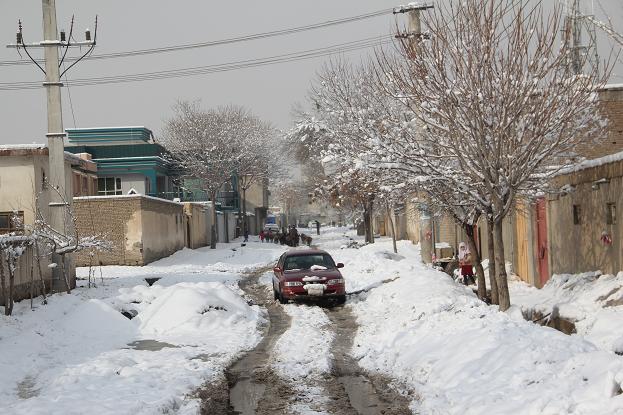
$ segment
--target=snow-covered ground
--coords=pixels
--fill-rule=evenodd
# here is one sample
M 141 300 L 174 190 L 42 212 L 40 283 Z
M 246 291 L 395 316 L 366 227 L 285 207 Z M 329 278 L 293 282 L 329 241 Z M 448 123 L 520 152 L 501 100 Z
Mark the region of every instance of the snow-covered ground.
M 0 398 L 8 414 L 147 414 L 176 412 L 195 413 L 199 403 L 190 394 L 202 384 L 221 377 L 224 369 L 242 351 L 253 347 L 260 339 L 259 326 L 264 319 L 262 310 L 256 306 L 248 306 L 236 284 L 243 271 L 274 261 L 284 249 L 276 245 L 250 243 L 245 247 L 233 244 L 219 244 L 219 249 L 183 250 L 169 257 L 144 267 L 104 267 L 96 272 L 96 288 L 85 288 L 86 281 L 79 281 L 79 286 L 71 295 L 59 294 L 50 297 L 46 306 L 36 301 L 36 310 L 30 311 L 28 301 L 18 302 L 13 317 L 0 317 Z M 161 277 L 152 287 L 147 287 L 144 277 Z M 120 310 L 139 313 L 131 320 L 121 315 Z M 80 268 L 77 275 L 86 277 L 89 271 Z
M 291 326 L 279 339 L 276 343 L 273 352 L 274 359 L 272 366 L 277 375 L 293 387 L 297 394 L 296 400 L 291 404 L 289 411 L 293 414 L 301 414 L 310 415 L 324 412 L 315 409 L 323 406 L 326 402 L 326 393 L 319 384 L 323 378 L 331 369 L 331 353 L 330 348 L 335 336 L 334 332 L 329 328 L 330 321 L 323 309 L 315 305 L 297 304 L 283 305 L 284 312 L 291 318 Z M 272 271 L 262 276 L 261 281 L 272 296 Z
M 421 263 L 418 248 L 406 241 L 399 242 L 399 255 L 392 254 L 391 241 L 385 238 L 359 249 L 341 249 L 349 240 L 338 232 L 319 239 L 320 246 L 329 250 L 337 261 L 346 263 L 343 272 L 348 282 L 349 292 L 371 289 L 352 296 L 348 303 L 356 315 L 360 325 L 352 353 L 362 366 L 370 371 L 383 373 L 408 385 L 416 394 L 411 406 L 415 413 L 432 414 L 623 414 L 623 358 L 598 347 L 581 336 L 567 336 L 553 329 L 526 322 L 518 312 L 502 313 L 478 300 L 469 289 L 452 281 L 446 274 L 430 269 Z
M 360 324 L 351 353 L 363 368 L 386 375 L 413 393 L 412 409 L 417 414 L 623 414 L 623 358 L 612 352 L 620 340 L 619 307 L 604 307 L 621 286 L 623 275 L 599 277 L 599 285 L 587 283 L 594 275 L 581 278 L 557 277 L 544 291 L 512 284 L 513 302 L 531 308 L 558 306 L 560 310 L 578 317 L 578 334 L 571 336 L 524 321 L 517 307 L 504 314 L 478 300 L 471 290 L 421 263 L 418 248 L 407 241 L 398 242 L 399 253 L 394 255 L 389 238 L 357 249 L 346 247 L 362 239 L 344 228 L 324 228 L 320 236 L 313 235 L 315 244 L 329 251 L 337 262 L 346 263 L 342 271 L 350 294 L 347 303 Z M 38 303 L 32 312 L 27 301 L 18 303 L 13 317 L 0 317 L 0 397 L 8 414 L 114 414 L 197 413 L 198 403 L 191 393 L 206 382 L 222 380 L 224 370 L 240 353 L 257 345 L 266 311 L 246 303 L 237 284 L 243 272 L 276 260 L 285 247 L 253 242 L 242 248 L 239 244 L 219 245 L 219 249 L 185 250 L 145 267 L 105 267 L 96 272 L 96 288 L 86 288 L 84 280 L 71 295 L 59 294 L 50 297 L 48 306 Z M 335 334 L 325 312 L 317 307 L 289 303 L 283 310 L 292 318 L 292 325 L 276 342 L 271 363 L 274 371 L 303 396 L 290 407 L 293 413 L 317 413 L 322 404 L 322 380 L 331 370 L 331 343 Z M 149 288 L 144 277 L 162 278 Z M 121 310 L 137 315 L 131 321 L 121 315 Z M 269 291 L 269 272 L 261 279 Z
M 602 275 L 599 271 L 580 274 L 572 275 L 566 274 L 553 276 L 542 289 L 537 289 L 519 280 L 511 281 L 509 287 L 512 302 L 522 308 L 526 314 L 537 311 L 544 316 L 556 312 L 561 316 L 574 322 L 577 333 L 601 348 L 623 354 L 623 271 L 615 275 Z

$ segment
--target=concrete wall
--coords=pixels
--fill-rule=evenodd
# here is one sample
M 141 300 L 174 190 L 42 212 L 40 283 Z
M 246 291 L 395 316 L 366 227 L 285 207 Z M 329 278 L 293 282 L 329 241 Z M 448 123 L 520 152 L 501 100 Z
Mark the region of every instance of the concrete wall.
M 623 247 L 621 243 L 623 228 L 623 160 L 584 170 L 557 178 L 555 182 L 557 186 L 570 185 L 575 189 L 571 192 L 548 200 L 547 209 L 549 248 L 549 265 L 550 273 L 576 273 L 599 270 L 605 273 L 615 274 L 623 269 Z M 617 211 L 616 224 L 606 224 L 607 203 L 615 203 Z M 573 210 L 574 204 L 580 207 L 580 224 L 574 224 Z M 601 239 L 603 232 L 612 238 L 612 244 L 605 244 Z M 603 179 L 610 180 L 606 183 L 594 183 Z
M 139 194 L 146 194 L 146 179 L 144 175 L 138 174 L 129 174 L 125 175 L 114 176 L 121 178 L 121 183 L 123 194 L 128 194 L 132 188 Z
M 35 223 L 36 212 L 38 208 L 44 217 L 48 217 L 50 196 L 50 191 L 44 189 L 44 177 L 49 180 L 48 157 L 47 147 L 38 149 L 16 150 L 3 150 L 0 155 L 0 212 L 22 211 L 24 215 L 24 223 L 26 227 Z M 18 260 L 16 271 L 14 293 L 16 301 L 30 297 L 31 285 L 31 267 L 34 260 L 34 296 L 40 295 L 40 278 L 37 264 L 31 249 Z M 45 257 L 41 259 L 41 268 L 46 289 L 50 290 L 52 279 L 52 271 L 48 267 L 50 260 Z M 65 167 L 65 184 L 67 199 L 71 204 L 72 184 L 72 172 L 71 163 L 66 160 Z M 75 269 L 71 258 L 66 259 L 72 286 L 75 284 Z M 36 201 L 37 195 L 39 199 L 38 206 Z M 0 305 L 4 300 L 0 298 Z
M 106 197 L 74 198 L 74 207 L 78 229 L 81 235 L 99 235 L 113 244 L 112 252 L 96 252 L 93 258 L 94 265 L 144 265 L 170 255 L 185 246 L 185 227 L 184 208 L 182 204 L 143 196 L 110 196 Z M 78 266 L 88 266 L 91 260 L 89 252 L 85 251 L 77 255 L 76 262 Z
M 208 245 L 210 242 L 210 219 L 211 211 L 209 207 L 205 205 L 194 203 L 184 203 L 184 209 L 186 230 L 185 239 L 186 243 L 185 246 L 189 248 L 194 249 Z
M 143 265 L 159 259 L 168 256 L 181 249 L 185 246 L 185 230 L 184 210 L 182 204 L 167 201 L 160 199 L 145 197 L 141 197 L 141 217 L 142 231 Z

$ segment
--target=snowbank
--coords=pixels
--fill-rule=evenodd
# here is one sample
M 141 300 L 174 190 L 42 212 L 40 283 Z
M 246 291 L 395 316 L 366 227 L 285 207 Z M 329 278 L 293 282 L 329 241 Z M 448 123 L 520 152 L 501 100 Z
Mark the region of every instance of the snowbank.
M 49 304 L 44 306 L 37 301 L 35 310 L 31 312 L 27 300 L 16 304 L 15 315 L 11 317 L 0 316 L 0 398 L 8 414 L 117 414 L 196 413 L 197 402 L 190 394 L 204 383 L 222 378 L 224 369 L 243 351 L 252 348 L 259 342 L 262 313 L 258 306 L 249 306 L 241 296 L 237 283 L 243 271 L 274 260 L 284 248 L 252 243 L 243 248 L 239 244 L 219 244 L 219 249 L 184 250 L 146 267 L 106 267 L 96 270 L 96 287 L 87 289 L 83 280 L 71 295 L 57 294 L 49 297 Z M 161 277 L 151 288 L 144 282 L 144 277 Z M 131 321 L 121 314 L 122 309 L 136 315 Z M 79 277 L 88 275 L 87 269 L 78 269 Z
M 391 251 L 391 241 L 383 238 L 374 244 L 360 249 L 331 250 L 336 260 L 346 262 L 344 273 L 352 288 L 364 287 L 373 288 L 350 298 L 349 302 L 360 324 L 352 353 L 363 367 L 373 372 L 378 371 L 410 386 L 419 397 L 411 405 L 415 413 L 430 414 L 611 414 L 622 413 L 623 358 L 602 350 L 578 336 L 570 337 L 554 330 L 524 321 L 519 312 L 502 313 L 478 300 L 469 289 L 454 282 L 446 274 L 430 269 L 421 263 L 418 248 L 406 242 L 399 243 L 399 256 L 386 255 Z
M 525 315 L 531 315 L 535 310 L 544 315 L 550 314 L 555 309 L 563 317 L 574 322 L 577 334 L 594 343 L 600 348 L 623 354 L 623 286 L 623 271 L 615 275 L 603 275 L 599 272 L 591 272 L 574 275 L 566 274 L 554 275 L 542 289 L 537 289 L 521 281 L 510 281 L 509 286 L 512 302 L 520 307 Z

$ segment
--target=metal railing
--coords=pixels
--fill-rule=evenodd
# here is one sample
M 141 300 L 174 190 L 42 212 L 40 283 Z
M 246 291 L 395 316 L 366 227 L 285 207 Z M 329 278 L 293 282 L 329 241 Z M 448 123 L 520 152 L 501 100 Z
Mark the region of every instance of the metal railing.
M 206 193 L 202 191 L 193 192 L 185 191 L 173 191 L 171 192 L 162 192 L 148 193 L 147 196 L 159 198 L 167 200 L 178 200 L 181 202 L 205 202 L 211 200 Z M 239 203 L 239 196 L 237 191 L 223 191 L 222 192 L 218 192 L 216 201 L 217 209 L 235 210 L 238 209 Z

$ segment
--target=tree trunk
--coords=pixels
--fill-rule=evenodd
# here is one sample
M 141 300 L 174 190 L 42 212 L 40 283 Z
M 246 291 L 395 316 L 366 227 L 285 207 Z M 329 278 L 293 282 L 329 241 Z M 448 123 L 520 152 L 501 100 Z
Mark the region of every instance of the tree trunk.
M 246 189 L 242 188 L 242 206 L 243 226 L 243 236 L 247 234 L 246 233 L 248 229 L 247 217 L 246 200 Z
M 490 286 L 491 302 L 493 304 L 499 304 L 498 290 L 497 285 L 496 276 L 495 269 L 496 271 L 495 260 L 495 252 L 493 236 L 493 221 L 487 217 L 488 247 L 489 268 L 488 270 Z
M 7 294 L 7 298 L 5 298 L 5 315 L 12 315 L 13 308 L 14 304 L 14 291 L 15 269 L 15 259 L 10 259 L 7 261 L 8 263 L 9 281 L 9 285 Z
M 8 304 L 8 297 L 7 293 L 5 276 L 4 267 L 4 254 L 0 249 L 0 292 L 2 299 L 4 303 L 4 307 L 5 315 L 10 315 Z
M 69 277 L 66 267 L 65 254 L 61 255 L 60 254 L 61 269 L 61 273 L 63 277 L 65 283 L 66 289 L 67 294 L 71 294 L 71 288 L 70 284 Z
M 373 200 L 367 199 L 364 203 L 364 219 L 365 241 L 367 243 L 374 243 L 374 238 L 372 222 Z
M 476 270 L 478 290 L 477 289 L 477 294 L 480 299 L 484 301 L 486 298 L 486 285 L 484 271 L 481 261 L 481 256 L 475 241 L 474 236 L 474 226 L 470 224 L 464 223 L 462 225 L 467 237 L 467 242 L 471 253 L 472 263 Z
M 41 263 L 40 249 L 39 248 L 38 242 L 35 241 L 35 253 L 36 257 L 39 276 L 40 280 L 41 288 L 41 294 L 43 298 L 43 305 L 47 304 L 47 302 L 45 280 L 42 270 Z
M 507 277 L 505 265 L 505 258 L 502 228 L 502 220 L 501 218 L 494 221 L 494 239 L 495 259 L 497 274 L 497 281 L 499 305 L 500 311 L 506 311 L 510 306 L 510 298 L 507 281 Z
M 388 205 L 387 210 L 387 215 L 389 223 L 391 230 L 392 240 L 394 253 L 397 253 L 396 232 L 395 233 L 394 223 L 392 217 L 392 213 L 390 208 Z
M 211 226 L 211 241 L 210 248 L 212 249 L 216 249 L 217 235 L 217 219 L 218 217 L 216 207 L 216 197 L 217 193 L 213 191 L 211 195 L 213 211 L 213 216 L 212 220 L 213 222 Z

